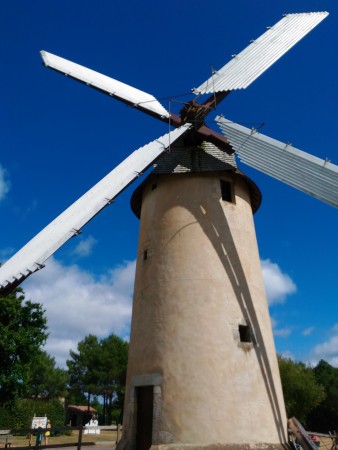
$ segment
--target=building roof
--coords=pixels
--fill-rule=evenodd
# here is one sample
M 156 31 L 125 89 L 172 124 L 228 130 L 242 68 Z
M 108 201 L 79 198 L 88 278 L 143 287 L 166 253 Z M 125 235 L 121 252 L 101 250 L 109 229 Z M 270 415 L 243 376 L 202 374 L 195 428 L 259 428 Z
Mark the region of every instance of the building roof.
M 172 174 L 178 176 L 182 174 L 195 173 L 201 172 L 205 173 L 210 172 L 226 172 L 231 173 L 235 176 L 242 178 L 249 188 L 251 199 L 252 212 L 256 212 L 260 205 L 262 199 L 260 191 L 256 184 L 248 177 L 237 168 L 236 162 L 234 154 L 230 154 L 220 149 L 212 143 L 204 142 L 199 146 L 186 146 L 182 140 L 178 140 L 169 150 L 162 155 L 156 163 L 154 169 L 151 173 L 135 190 L 131 198 L 131 208 L 135 215 L 140 218 L 143 190 L 148 182 L 155 179 L 154 177 L 164 174 Z
M 81 413 L 83 414 L 88 412 L 88 411 L 92 413 L 97 413 L 97 410 L 90 406 L 88 409 L 88 406 L 69 405 L 68 405 L 68 407 L 67 408 L 75 412 Z

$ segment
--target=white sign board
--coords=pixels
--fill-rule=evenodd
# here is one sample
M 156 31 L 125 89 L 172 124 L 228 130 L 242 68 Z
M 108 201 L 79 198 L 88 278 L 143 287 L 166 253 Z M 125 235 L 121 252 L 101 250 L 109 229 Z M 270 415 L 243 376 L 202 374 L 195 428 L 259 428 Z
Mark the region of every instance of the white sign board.
M 42 428 L 46 428 L 47 426 L 47 417 L 33 417 L 32 419 L 32 423 L 31 428 L 33 429 Z
M 85 426 L 84 434 L 100 434 L 100 429 L 98 426 L 98 421 L 96 420 L 90 420 Z

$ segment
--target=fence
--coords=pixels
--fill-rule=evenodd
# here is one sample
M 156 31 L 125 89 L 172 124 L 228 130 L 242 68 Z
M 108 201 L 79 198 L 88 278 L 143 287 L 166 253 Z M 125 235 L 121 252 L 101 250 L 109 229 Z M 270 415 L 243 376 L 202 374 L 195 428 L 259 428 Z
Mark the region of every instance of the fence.
M 101 443 L 116 444 L 121 438 L 122 425 L 113 425 L 111 426 L 79 426 L 75 427 L 65 426 L 61 427 L 41 428 L 14 430 L 0 430 L 0 448 L 2 443 L 7 448 L 13 446 L 17 450 L 30 448 L 36 450 L 53 447 L 53 448 L 62 447 L 77 447 L 77 450 L 81 450 L 82 445 L 92 445 Z M 45 434 L 49 432 L 51 436 Z
M 289 419 L 288 423 L 290 434 L 290 440 L 293 445 L 295 449 L 301 448 L 305 450 L 318 450 L 318 448 L 322 449 L 333 450 L 338 450 L 338 437 L 335 431 L 328 434 L 319 433 L 310 431 L 306 431 L 297 419 L 293 417 L 294 418 Z

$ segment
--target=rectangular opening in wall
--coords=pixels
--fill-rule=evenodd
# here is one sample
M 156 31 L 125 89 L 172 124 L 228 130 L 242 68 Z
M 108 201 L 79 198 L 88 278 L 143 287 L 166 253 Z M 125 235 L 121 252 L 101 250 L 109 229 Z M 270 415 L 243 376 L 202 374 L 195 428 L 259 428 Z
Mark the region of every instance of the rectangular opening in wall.
M 153 402 L 154 398 L 153 391 L 153 386 L 142 386 L 136 388 L 137 402 L 137 414 L 136 437 L 136 450 L 149 450 L 152 444 L 152 434 L 153 412 Z
M 233 202 L 233 188 L 232 183 L 224 180 L 220 180 L 221 191 L 222 199 L 223 201 L 232 202 Z
M 250 330 L 250 327 L 247 325 L 239 325 L 239 330 L 240 342 L 249 343 L 253 342 L 252 341 Z
M 143 255 L 143 261 L 146 261 L 148 258 L 148 250 L 144 250 Z

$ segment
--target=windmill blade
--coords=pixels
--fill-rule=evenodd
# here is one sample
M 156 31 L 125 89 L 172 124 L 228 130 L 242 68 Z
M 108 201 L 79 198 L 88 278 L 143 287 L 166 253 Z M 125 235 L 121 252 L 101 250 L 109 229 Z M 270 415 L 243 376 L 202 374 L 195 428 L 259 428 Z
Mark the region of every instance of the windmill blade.
M 78 234 L 83 226 L 87 223 L 106 206 L 112 203 L 115 198 L 134 180 L 140 176 L 171 144 L 189 130 L 191 124 L 186 124 L 180 127 L 156 140 L 135 151 L 120 164 L 81 197 L 46 227 L 11 258 L 0 268 L 0 292 L 18 284 L 34 272 L 42 268 L 45 261 L 70 238 Z
M 240 160 L 244 163 L 260 171 L 333 206 L 338 207 L 338 166 L 327 161 L 316 157 L 298 149 L 262 134 L 254 129 L 250 129 L 230 121 L 221 116 L 217 116 L 216 120 L 222 131 L 233 147 Z
M 45 51 L 40 51 L 45 66 L 83 83 L 123 102 L 130 106 L 134 107 L 160 119 L 169 118 L 169 113 L 160 103 L 156 98 L 149 94 L 109 77 L 60 57 Z
M 246 88 L 257 78 L 307 34 L 321 22 L 328 14 L 328 12 L 314 12 L 310 13 L 287 14 L 283 18 L 246 48 L 218 71 L 217 71 L 206 81 L 197 88 L 193 90 L 196 94 L 202 94 Z

